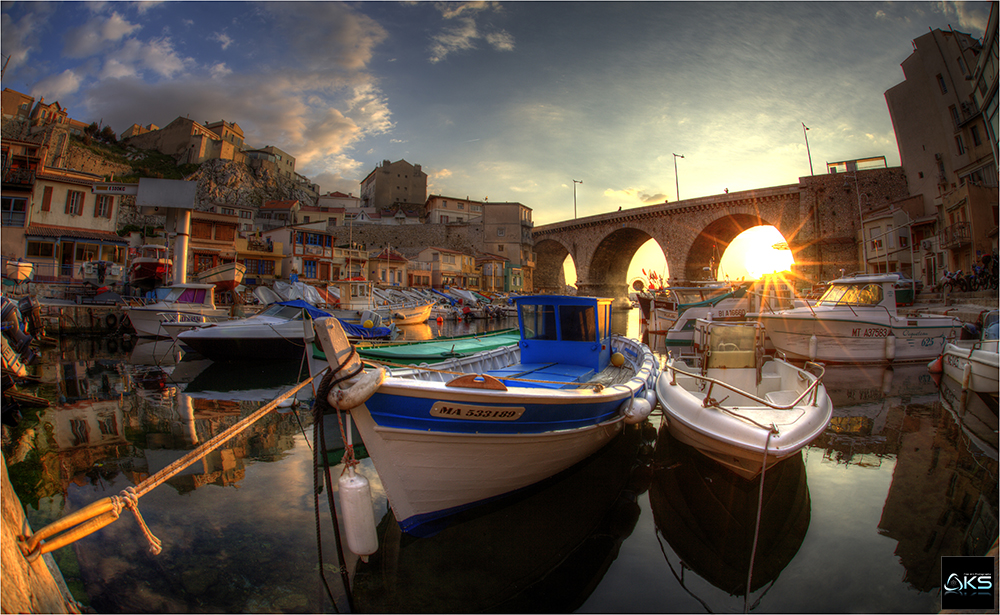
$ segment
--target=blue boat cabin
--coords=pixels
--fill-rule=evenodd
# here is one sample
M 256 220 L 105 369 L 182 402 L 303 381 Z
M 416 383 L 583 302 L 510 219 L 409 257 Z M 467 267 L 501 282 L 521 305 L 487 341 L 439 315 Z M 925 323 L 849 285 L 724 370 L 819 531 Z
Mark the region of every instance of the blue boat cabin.
M 541 295 L 516 298 L 521 338 L 519 342 L 521 362 L 503 369 L 487 372 L 492 376 L 502 381 L 506 378 L 537 380 L 546 382 L 516 382 L 517 386 L 556 388 L 572 388 L 588 381 L 607 367 L 611 356 L 610 333 L 611 299 L 603 298 Z

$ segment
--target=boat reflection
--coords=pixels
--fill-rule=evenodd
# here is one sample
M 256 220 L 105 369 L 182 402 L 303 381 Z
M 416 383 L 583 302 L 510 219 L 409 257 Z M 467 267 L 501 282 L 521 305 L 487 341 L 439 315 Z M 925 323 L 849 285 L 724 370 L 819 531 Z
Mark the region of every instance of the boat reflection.
M 810 496 L 801 452 L 768 469 L 764 475 L 763 503 L 760 512 L 759 535 L 754 553 L 754 539 L 760 493 L 760 478 L 749 481 L 738 477 L 672 437 L 665 427 L 661 427 L 656 445 L 655 470 L 649 492 L 649 499 L 658 534 L 665 538 L 671 549 L 664 549 L 667 562 L 679 583 L 711 612 L 719 611 L 718 605 L 708 605 L 712 597 L 692 593 L 695 586 L 685 573 L 689 570 L 730 596 L 744 596 L 748 601 L 753 592 L 772 585 L 800 549 L 810 522 Z M 748 596 L 747 587 L 752 555 L 752 574 Z M 671 561 L 670 550 L 680 561 Z
M 985 455 L 994 461 L 998 461 L 998 406 L 997 399 L 991 395 L 969 390 L 963 391 L 960 383 L 949 377 L 941 378 L 940 395 L 942 406 L 949 412 L 961 429 L 964 435 Z
M 390 509 L 379 524 L 379 551 L 356 567 L 354 594 L 355 609 L 365 612 L 571 612 L 583 604 L 617 556 L 620 545 L 633 532 L 640 510 L 636 499 L 646 488 L 648 471 L 642 464 L 636 466 L 642 438 L 652 443 L 651 429 L 630 428 L 596 455 L 556 477 L 522 493 L 457 515 L 452 524 L 431 538 L 418 538 L 402 533 Z

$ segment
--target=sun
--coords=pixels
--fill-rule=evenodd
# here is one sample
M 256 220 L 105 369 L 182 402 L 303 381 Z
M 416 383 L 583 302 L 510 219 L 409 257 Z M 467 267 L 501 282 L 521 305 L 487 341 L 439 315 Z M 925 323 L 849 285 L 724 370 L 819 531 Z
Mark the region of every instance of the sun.
M 739 235 L 730 243 L 720 261 L 719 272 L 719 279 L 727 277 L 732 280 L 743 279 L 758 279 L 764 275 L 786 271 L 790 272 L 794 263 L 794 259 L 785 239 L 774 226 L 759 226 L 747 230 Z

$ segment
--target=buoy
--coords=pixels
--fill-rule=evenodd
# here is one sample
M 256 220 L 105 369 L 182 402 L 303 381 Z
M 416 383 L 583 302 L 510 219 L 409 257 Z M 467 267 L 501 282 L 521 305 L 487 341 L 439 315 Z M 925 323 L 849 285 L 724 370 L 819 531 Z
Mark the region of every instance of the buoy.
M 651 388 L 647 388 L 644 394 L 645 398 L 650 403 L 651 407 L 655 407 L 658 400 L 656 394 L 655 390 Z
M 885 349 L 886 359 L 890 361 L 894 360 L 895 356 L 896 346 L 896 337 L 891 334 L 885 338 L 886 342 L 885 341 L 886 346 Z
M 614 352 L 611 356 L 610 360 L 612 365 L 616 367 L 621 367 L 624 363 L 625 359 L 623 354 L 619 352 Z
M 625 418 L 625 423 L 631 425 L 639 423 L 643 421 L 648 417 L 652 410 L 652 406 L 646 398 L 642 396 L 637 396 L 624 402 L 622 412 Z
M 810 360 L 815 361 L 817 354 L 817 346 L 818 342 L 815 334 L 810 337 L 809 342 L 808 351 Z
M 378 539 L 376 531 L 369 481 L 362 475 L 356 474 L 353 467 L 349 466 L 346 473 L 341 476 L 338 482 L 344 525 L 344 532 L 349 550 L 359 556 L 363 562 L 368 562 L 368 556 L 376 552 L 378 548 Z
M 443 318 L 443 317 L 439 315 L 436 319 L 436 321 L 438 324 L 442 324 L 444 319 Z
M 929 363 L 927 367 L 930 373 L 935 374 L 939 374 L 943 373 L 943 363 L 942 356 L 939 356 Z
M 374 325 L 373 321 L 369 319 L 370 320 L 365 320 L 363 323 L 363 327 L 367 329 L 371 329 Z

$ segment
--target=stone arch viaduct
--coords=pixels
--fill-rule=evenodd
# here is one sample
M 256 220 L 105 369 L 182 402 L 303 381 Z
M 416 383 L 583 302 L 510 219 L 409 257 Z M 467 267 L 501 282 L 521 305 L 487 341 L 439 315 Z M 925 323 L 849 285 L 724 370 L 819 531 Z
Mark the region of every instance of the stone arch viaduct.
M 744 230 L 761 225 L 774 225 L 786 239 L 796 261 L 794 272 L 805 284 L 836 277 L 841 268 L 855 272 L 860 261 L 857 240 L 861 214 L 884 208 L 908 195 L 905 176 L 899 167 L 804 177 L 796 184 L 729 193 L 602 214 L 535 227 L 532 233 L 537 264 L 534 274 L 534 287 L 541 292 L 558 292 L 564 285 L 563 262 L 571 254 L 576 267 L 578 292 L 582 295 L 626 298 L 628 269 L 635 252 L 649 239 L 655 239 L 665 254 L 670 277 L 680 280 L 706 279 L 702 268 L 709 266 L 714 252 L 721 256 L 731 241 Z

